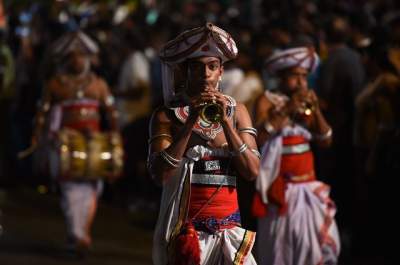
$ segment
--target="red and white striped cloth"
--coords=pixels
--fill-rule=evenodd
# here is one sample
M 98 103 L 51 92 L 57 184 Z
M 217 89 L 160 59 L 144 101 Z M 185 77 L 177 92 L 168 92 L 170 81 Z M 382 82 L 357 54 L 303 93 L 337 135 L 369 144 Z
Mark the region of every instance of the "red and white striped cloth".
M 279 71 L 294 67 L 299 67 L 306 68 L 310 73 L 314 71 L 317 67 L 319 63 L 320 59 L 316 52 L 312 48 L 304 47 L 300 47 L 296 48 L 292 48 L 283 50 L 276 51 L 265 61 L 265 66 L 268 72 L 275 75 Z

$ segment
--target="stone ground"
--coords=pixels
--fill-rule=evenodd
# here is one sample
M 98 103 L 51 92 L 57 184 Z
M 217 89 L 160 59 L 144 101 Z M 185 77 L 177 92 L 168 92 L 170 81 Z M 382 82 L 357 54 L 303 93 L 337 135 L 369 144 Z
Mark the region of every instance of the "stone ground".
M 0 223 L 3 229 L 0 239 L 0 265 L 65 265 L 69 264 L 118 265 L 151 265 L 151 245 L 155 214 L 131 214 L 127 210 L 109 206 L 105 203 L 101 204 L 93 226 L 93 247 L 84 259 L 78 259 L 66 251 L 63 217 L 59 207 L 57 194 L 41 194 L 29 188 L 21 188 L 1 192 L 0 201 L 0 207 L 2 214 Z
M 66 250 L 63 218 L 59 207 L 58 194 L 54 193 L 41 194 L 32 188 L 23 187 L 4 190 L 0 190 L 0 208 L 1 212 L 0 223 L 3 229 L 0 233 L 0 265 L 68 265 L 72 264 L 105 265 L 151 265 L 151 249 L 152 235 L 157 212 L 143 209 L 134 213 L 124 208 L 119 208 L 103 201 L 101 203 L 93 227 L 93 247 L 84 259 L 77 259 Z M 346 256 L 344 251 L 339 265 L 391 265 L 400 263 L 387 261 L 382 257 L 378 257 L 369 251 L 361 251 L 357 257 Z

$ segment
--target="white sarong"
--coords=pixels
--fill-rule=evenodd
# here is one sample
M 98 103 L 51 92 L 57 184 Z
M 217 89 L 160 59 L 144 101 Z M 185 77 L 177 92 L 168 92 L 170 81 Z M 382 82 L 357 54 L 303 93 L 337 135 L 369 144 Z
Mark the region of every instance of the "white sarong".
M 90 182 L 60 181 L 61 197 L 61 207 L 63 211 L 66 220 L 67 230 L 69 236 L 75 239 L 81 239 L 87 237 L 87 226 L 89 215 L 89 213 L 93 203 L 93 200 L 97 200 L 97 199 L 101 194 L 103 187 L 103 181 Z
M 257 233 L 258 237 L 257 250 L 260 265 L 302 265 L 337 264 L 340 250 L 340 243 L 338 230 L 334 218 L 336 210 L 334 203 L 329 199 L 329 186 L 319 181 L 313 181 L 302 183 L 288 183 L 285 195 L 288 206 L 288 212 L 284 215 L 279 216 L 277 207 L 269 204 L 268 211 L 268 216 L 258 219 L 258 226 Z
M 268 204 L 268 215 L 258 219 L 257 244 L 258 263 L 262 265 L 302 265 L 337 264 L 340 251 L 340 243 L 338 230 L 334 218 L 337 209 L 329 196 L 330 190 L 329 186 L 319 181 L 309 181 L 311 182 L 294 183 L 288 182 L 285 191 L 285 199 L 288 206 L 287 213 L 279 215 L 278 208 L 272 204 Z M 284 127 L 282 133 L 263 146 L 259 176 L 256 182 L 256 190 L 263 195 L 262 200 L 267 205 L 267 191 L 279 173 L 282 151 L 282 136 L 301 135 L 310 141 L 311 136 L 305 128 L 296 125 Z
M 166 265 L 168 261 L 167 247 L 176 228 L 182 221 L 181 209 L 186 207 L 190 196 L 190 182 L 192 175 L 194 162 L 207 155 L 222 156 L 229 156 L 228 150 L 222 149 L 210 149 L 203 146 L 195 146 L 187 151 L 186 156 L 182 160 L 180 167 L 177 170 L 177 174 L 164 183 L 160 210 L 153 240 L 153 261 L 155 265 Z M 230 264 L 246 264 L 251 265 L 256 263 L 251 253 L 251 251 L 254 241 L 255 233 L 239 227 L 221 230 L 213 235 L 203 232 L 198 232 L 201 254 L 201 265 L 207 265 Z M 183 220 L 187 217 L 183 215 Z

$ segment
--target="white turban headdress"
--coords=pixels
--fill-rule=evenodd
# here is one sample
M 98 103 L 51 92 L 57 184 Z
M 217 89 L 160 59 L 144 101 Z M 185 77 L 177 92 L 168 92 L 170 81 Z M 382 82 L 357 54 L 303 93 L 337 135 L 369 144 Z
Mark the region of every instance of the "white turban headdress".
M 314 72 L 318 65 L 320 61 L 319 57 L 313 49 L 305 47 L 301 47 L 297 48 L 292 48 L 274 52 L 265 62 L 266 69 L 269 73 L 274 74 L 282 70 L 294 67 L 301 67 L 307 69 L 310 73 Z
M 168 42 L 161 50 L 159 54 L 162 64 L 162 71 L 164 103 L 166 106 L 170 106 L 174 100 L 176 100 L 176 94 L 174 85 L 174 70 L 177 65 L 189 59 L 207 56 L 217 57 L 220 58 L 222 63 L 235 58 L 237 56 L 238 50 L 236 44 L 229 33 L 211 23 L 206 23 L 205 26 L 195 28 L 184 32 L 174 39 Z
M 74 32 L 69 32 L 65 34 L 55 41 L 52 48 L 52 54 L 58 57 L 62 57 L 73 51 L 78 50 L 88 54 L 95 54 L 99 52 L 99 48 L 95 41 L 91 39 L 88 35 L 81 31 Z

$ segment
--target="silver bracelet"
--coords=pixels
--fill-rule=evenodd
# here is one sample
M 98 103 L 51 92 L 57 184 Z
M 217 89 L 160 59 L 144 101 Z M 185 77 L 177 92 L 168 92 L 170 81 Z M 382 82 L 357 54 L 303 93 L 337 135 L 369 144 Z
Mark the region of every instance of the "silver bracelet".
M 177 159 L 173 157 L 164 150 L 160 151 L 171 161 L 175 162 L 176 163 L 180 163 L 181 161 L 181 159 Z
M 270 122 L 266 121 L 264 124 L 264 127 L 266 131 L 269 135 L 271 135 L 276 133 L 276 129 L 274 127 Z
M 321 134 L 314 134 L 314 137 L 318 140 L 326 140 L 330 138 L 331 138 L 333 133 L 332 128 L 328 128 L 330 129 L 325 133 Z
M 257 137 L 257 129 L 256 129 L 252 127 L 246 127 L 238 129 L 238 132 L 241 133 L 248 133 L 254 136 L 255 137 Z
M 253 152 L 259 159 L 261 156 L 260 152 L 256 149 L 250 149 L 252 153 Z
M 148 140 L 148 144 L 151 144 L 155 139 L 160 138 L 167 138 L 171 140 L 172 138 L 173 137 L 169 134 L 161 133 L 163 134 L 158 134 L 153 136 Z
M 164 150 L 162 150 L 161 152 L 160 150 L 160 155 L 163 159 L 166 162 L 173 167 L 177 168 L 177 166 L 178 168 L 181 161 L 181 159 L 178 159 L 174 158 L 170 155 Z
M 246 151 L 248 148 L 247 144 L 245 143 L 244 143 L 238 148 L 237 153 L 237 155 L 239 155 Z

